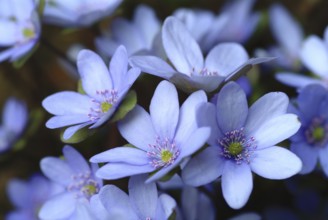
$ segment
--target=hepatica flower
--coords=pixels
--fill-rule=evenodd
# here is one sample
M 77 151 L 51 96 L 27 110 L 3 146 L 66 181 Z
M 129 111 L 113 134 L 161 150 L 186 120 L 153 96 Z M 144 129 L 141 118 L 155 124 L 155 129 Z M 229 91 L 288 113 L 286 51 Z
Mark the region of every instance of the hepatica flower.
M 91 201 L 91 205 L 99 220 L 117 219 L 122 220 L 138 220 L 143 219 L 147 220 L 156 219 L 162 220 L 169 219 L 174 210 L 176 203 L 173 198 L 166 194 L 159 195 L 155 183 L 144 184 L 144 183 L 148 175 L 138 175 L 130 178 L 128 186 L 129 190 L 129 196 L 127 194 L 116 186 L 112 185 L 106 185 L 100 190 L 99 194 L 93 197 Z
M 0 126 L 0 152 L 2 152 L 9 149 L 11 146 L 23 132 L 26 126 L 28 118 L 28 114 L 27 109 L 24 103 L 14 98 L 9 98 L 5 104 L 3 109 L 2 118 L 2 123 Z
M 93 220 L 90 208 L 89 200 L 93 195 L 97 194 L 102 186 L 102 181 L 94 176 L 94 174 L 98 168 L 94 163 L 91 168 L 87 162 L 80 153 L 70 146 L 65 146 L 63 149 L 63 159 L 54 157 L 47 157 L 41 160 L 40 164 L 41 169 L 45 176 L 55 183 L 59 184 L 64 190 L 60 193 L 55 195 L 45 202 L 41 208 L 39 214 L 39 218 L 44 219 L 88 219 Z
M 222 180 L 222 187 L 223 195 L 230 207 L 237 209 L 245 205 L 253 188 L 252 171 L 261 176 L 270 179 L 285 179 L 299 172 L 302 165 L 301 161 L 295 154 L 284 148 L 275 145 L 296 133 L 300 126 L 297 116 L 293 114 L 287 114 L 288 98 L 284 93 L 276 92 L 269 93 L 259 99 L 249 108 L 247 102 L 245 94 L 238 84 L 231 82 L 222 88 L 218 96 L 216 105 L 209 103 L 203 106 L 201 110 L 207 116 L 199 120 L 200 124 L 207 124 L 211 125 L 212 132 L 208 142 L 210 146 L 194 157 L 190 160 L 182 171 L 182 178 L 185 183 L 194 186 L 200 186 L 211 182 L 221 176 Z
M 38 40 L 40 35 L 41 29 L 38 16 L 36 10 L 36 6 L 34 0 L 27 0 L 23 1 L 17 0 L 2 0 L 0 3 L 0 56 L 0 62 L 8 59 L 12 62 L 17 60 L 26 54 L 34 47 Z
M 105 179 L 116 179 L 143 173 L 154 173 L 146 182 L 158 180 L 174 168 L 177 167 L 184 158 L 188 157 L 202 147 L 211 132 L 208 127 L 198 128 L 196 121 L 198 105 L 207 101 L 206 95 L 202 90 L 191 94 L 179 110 L 178 94 L 174 85 L 166 81 L 162 81 L 158 86 L 151 101 L 149 115 L 142 107 L 137 106 L 119 123 L 118 127 L 121 134 L 127 141 L 135 147 L 117 147 L 96 155 L 89 160 L 94 163 L 109 162 L 97 171 L 97 177 Z
M 328 116 L 327 112 L 328 104 L 328 91 L 320 85 L 313 84 L 301 89 L 296 101 L 297 107 L 291 106 L 290 110 L 294 113 L 298 115 L 301 121 L 302 125 L 299 131 L 295 135 L 291 137 L 291 150 L 300 157 L 303 163 L 301 174 L 306 174 L 313 171 L 319 159 L 319 161 L 324 172 L 328 177 Z
M 77 63 L 78 71 L 81 77 L 82 85 L 86 95 L 71 91 L 65 91 L 56 93 L 47 97 L 42 103 L 43 107 L 49 112 L 55 115 L 47 121 L 46 126 L 49 128 L 55 128 L 71 126 L 65 130 L 63 135 L 64 139 L 68 139 L 78 130 L 91 124 L 90 128 L 95 128 L 101 125 L 111 117 L 130 88 L 139 75 L 141 71 L 135 67 L 128 70 L 127 53 L 124 47 L 120 46 L 116 51 L 111 61 L 108 69 L 101 58 L 96 54 L 89 50 L 83 50 L 78 54 Z
M 204 61 L 203 55 L 199 46 L 195 40 L 181 21 L 174 17 L 168 17 L 164 22 L 162 30 L 162 41 L 164 49 L 169 60 L 173 67 L 159 57 L 151 56 L 131 56 L 130 61 L 131 65 L 138 67 L 144 72 L 164 78 L 173 82 L 179 87 L 187 92 L 191 92 L 200 89 L 210 92 L 216 89 L 227 78 L 241 71 L 246 65 L 251 66 L 255 64 L 270 60 L 269 58 L 249 59 L 246 51 L 240 44 L 234 43 L 223 43 L 216 46 L 210 51 Z
M 64 0 L 46 0 L 46 4 L 44 10 L 44 20 L 48 23 L 66 27 L 71 27 L 90 26 L 95 22 L 106 16 L 108 16 L 121 4 L 122 0 L 112 0 L 108 1 L 104 0 L 72 0 L 68 1 Z

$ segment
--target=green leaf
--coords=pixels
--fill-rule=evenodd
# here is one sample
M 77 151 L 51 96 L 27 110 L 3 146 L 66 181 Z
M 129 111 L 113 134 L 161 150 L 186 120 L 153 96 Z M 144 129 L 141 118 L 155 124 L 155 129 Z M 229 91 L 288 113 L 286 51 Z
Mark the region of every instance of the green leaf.
M 13 151 L 17 151 L 21 150 L 25 147 L 26 143 L 27 142 L 23 139 L 20 139 L 14 143 L 12 147 Z
M 13 64 L 14 68 L 18 69 L 22 67 L 25 63 L 31 56 L 36 50 L 38 48 L 38 44 L 36 44 L 29 52 L 17 60 L 13 62 Z
M 116 111 L 112 118 L 111 118 L 110 122 L 116 122 L 116 121 L 120 120 L 125 117 L 125 115 L 133 109 L 137 103 L 137 96 L 135 91 L 134 90 L 130 90 L 126 96 L 121 103 L 119 107 Z
M 63 136 L 64 131 L 63 129 L 60 135 L 60 138 L 62 142 L 70 144 L 73 144 L 81 142 L 88 138 L 90 136 L 94 134 L 96 130 L 94 129 L 90 129 L 85 127 L 77 131 L 72 137 L 68 139 L 64 139 Z
M 80 80 L 79 79 L 77 89 L 78 93 L 85 95 L 86 94 L 84 90 L 82 85 L 82 81 Z
M 46 4 L 45 0 L 39 0 L 38 10 L 37 8 L 39 16 L 42 16 L 44 11 L 45 5 Z

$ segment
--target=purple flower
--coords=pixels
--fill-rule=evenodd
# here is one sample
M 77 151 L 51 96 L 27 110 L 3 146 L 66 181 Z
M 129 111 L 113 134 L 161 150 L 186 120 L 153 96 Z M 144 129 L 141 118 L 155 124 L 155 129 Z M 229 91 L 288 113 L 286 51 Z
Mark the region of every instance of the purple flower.
M 288 103 L 288 98 L 284 93 L 278 92 L 274 92 L 267 94 L 259 99 L 249 108 L 248 107 L 246 96 L 243 90 L 235 82 L 230 82 L 222 88 L 218 96 L 216 106 L 211 103 L 204 105 L 200 110 L 207 116 L 200 120 L 200 125 L 211 125 L 212 132 L 208 142 L 210 146 L 194 157 L 190 160 L 182 171 L 182 178 L 185 183 L 194 186 L 200 186 L 211 182 L 221 176 L 223 195 L 229 206 L 236 209 L 240 208 L 245 205 L 253 188 L 252 171 L 261 176 L 270 179 L 285 179 L 299 172 L 302 165 L 300 159 L 291 152 L 284 148 L 275 145 L 296 133 L 300 126 L 297 116 L 293 114 L 286 114 Z
M 210 130 L 206 127 L 198 128 L 196 120 L 198 116 L 197 107 L 202 103 L 207 102 L 207 97 L 203 91 L 192 93 L 179 110 L 178 94 L 174 85 L 166 81 L 162 81 L 158 86 L 151 101 L 149 115 L 142 107 L 137 106 L 120 122 L 118 127 L 121 134 L 127 141 L 135 147 L 117 147 L 96 155 L 89 160 L 94 163 L 110 162 L 97 170 L 97 177 L 105 179 L 117 179 L 138 174 L 156 172 L 146 182 L 158 180 L 180 164 L 183 159 L 191 155 L 203 146 L 209 136 Z
M 96 54 L 89 50 L 82 50 L 79 54 L 77 60 L 77 64 L 82 83 L 83 88 L 86 94 L 82 94 L 71 91 L 65 91 L 56 93 L 43 100 L 42 105 L 48 112 L 55 115 L 47 121 L 46 126 L 51 129 L 61 127 L 72 126 L 65 130 L 63 137 L 68 140 L 77 130 L 90 125 L 90 129 L 98 127 L 108 120 L 113 114 L 140 73 L 140 69 L 134 68 L 128 69 L 127 53 L 124 47 L 120 46 L 116 51 L 111 61 L 108 69 L 101 58 Z
M 131 56 L 130 61 L 131 65 L 138 67 L 144 72 L 158 76 L 173 82 L 182 89 L 188 92 L 191 92 L 200 89 L 210 92 L 218 88 L 218 86 L 228 78 L 237 73 L 244 67 L 271 60 L 269 58 L 251 59 L 249 60 L 247 52 L 240 44 L 234 43 L 223 43 L 216 46 L 210 51 L 204 61 L 203 55 L 199 46 L 196 41 L 191 35 L 183 24 L 176 17 L 168 17 L 164 22 L 162 33 L 162 38 L 164 49 L 169 60 L 173 64 L 174 68 L 162 59 L 154 56 Z
M 61 26 L 68 27 L 90 26 L 91 25 L 102 18 L 109 15 L 121 4 L 122 0 L 112 0 L 108 1 L 100 0 L 72 0 L 68 1 L 64 0 L 46 0 L 46 3 L 44 11 L 44 18 L 45 22 Z
M 328 104 L 328 91 L 320 85 L 314 85 L 316 84 L 307 86 L 301 90 L 296 100 L 297 107 L 290 105 L 290 111 L 298 115 L 302 124 L 301 128 L 295 135 L 291 137 L 291 150 L 300 157 L 303 163 L 301 174 L 306 174 L 311 172 L 315 169 L 318 159 L 324 172 L 328 177 L 328 116 L 327 112 Z
M 35 220 L 39 219 L 38 214 L 39 209 L 45 201 L 55 194 L 59 193 L 60 189 L 58 186 L 49 181 L 41 175 L 34 175 L 28 181 L 24 181 L 16 179 L 10 180 L 7 186 L 7 191 L 9 199 L 16 208 L 16 210 L 9 213 L 6 217 L 7 220 Z
M 21 135 L 23 131 L 26 126 L 28 118 L 28 114 L 27 109 L 24 103 L 14 98 L 9 98 L 5 104 L 3 109 L 2 118 L 2 123 L 0 126 L 0 152 L 2 152 L 8 150 L 11 146 L 18 138 Z
M 63 188 L 63 192 L 55 195 L 45 202 L 41 208 L 38 216 L 42 219 L 86 219 L 94 220 L 93 215 L 90 209 L 90 205 L 89 201 L 92 196 L 98 193 L 102 185 L 102 181 L 94 176 L 94 174 L 98 168 L 95 164 L 92 164 L 91 169 L 87 162 L 80 153 L 79 153 L 73 148 L 69 146 L 65 146 L 63 149 L 64 158 L 48 157 L 42 159 L 40 163 L 41 169 L 45 176 L 55 183 L 59 185 Z
M 35 3 L 33 0 L 27 0 L 23 1 L 17 0 L 2 0 L 0 3 L 0 51 L 0 62 L 8 59 L 12 62 L 17 60 L 26 54 L 34 47 L 38 40 L 40 35 L 41 29 Z
M 140 53 L 148 53 L 156 55 L 162 57 L 164 53 L 162 47 L 160 40 L 160 33 L 161 23 L 157 17 L 154 11 L 149 7 L 145 5 L 140 5 L 136 8 L 133 19 L 131 22 L 123 18 L 117 18 L 112 22 L 110 27 L 110 31 L 107 35 L 96 38 L 95 43 L 98 49 L 106 56 L 112 57 L 116 49 L 120 45 L 124 45 L 127 49 L 129 56 L 133 54 Z
M 114 185 L 107 185 L 102 188 L 99 193 L 91 199 L 91 207 L 99 220 L 115 219 L 126 220 L 151 219 L 158 219 L 162 220 L 169 219 L 176 206 L 176 203 L 173 198 L 166 194 L 162 194 L 158 197 L 158 192 L 155 183 L 144 184 L 147 177 L 146 175 L 138 175 L 130 178 L 128 187 L 129 189 L 129 195 Z

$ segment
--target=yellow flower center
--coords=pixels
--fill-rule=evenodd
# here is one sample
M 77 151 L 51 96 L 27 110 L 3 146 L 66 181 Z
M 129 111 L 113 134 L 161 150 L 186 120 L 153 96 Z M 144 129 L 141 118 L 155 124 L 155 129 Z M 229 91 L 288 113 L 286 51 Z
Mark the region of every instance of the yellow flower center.
M 228 149 L 227 149 L 230 155 L 235 156 L 239 155 L 242 152 L 243 148 L 242 144 L 238 142 L 233 142 L 229 144 Z
M 101 111 L 104 113 L 108 112 L 109 110 L 112 106 L 113 105 L 107 102 L 102 102 L 101 105 Z
M 25 38 L 31 38 L 35 36 L 35 34 L 33 30 L 28 28 L 24 28 L 26 29 L 23 29 L 23 34 Z
M 317 127 L 315 127 L 312 132 L 312 136 L 314 140 L 319 142 L 323 140 L 325 136 L 325 129 L 323 127 L 319 126 Z
M 162 150 L 161 153 L 161 157 L 162 161 L 166 163 L 170 161 L 171 160 L 173 155 L 172 152 L 171 152 L 167 150 Z

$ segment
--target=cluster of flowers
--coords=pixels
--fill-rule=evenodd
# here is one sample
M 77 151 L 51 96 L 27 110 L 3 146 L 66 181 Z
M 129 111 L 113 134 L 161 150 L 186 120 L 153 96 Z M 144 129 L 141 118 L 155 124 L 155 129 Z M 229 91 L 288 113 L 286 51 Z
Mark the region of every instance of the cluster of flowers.
M 97 154 L 90 158 L 90 165 L 77 150 L 67 144 L 63 149 L 63 157 L 47 157 L 41 160 L 40 166 L 44 176 L 36 175 L 27 182 L 13 179 L 8 186 L 8 196 L 17 209 L 7 215 L 7 219 L 136 219 L 215 219 L 216 214 L 211 199 L 195 187 L 200 187 L 210 192 L 206 185 L 220 180 L 224 199 L 231 208 L 240 209 L 247 203 L 253 188 L 252 172 L 264 178 L 279 180 L 288 178 L 298 173 L 305 174 L 313 171 L 319 159 L 324 172 L 328 177 L 328 93 L 325 80 L 328 75 L 327 30 L 323 41 L 318 36 L 311 36 L 304 40 L 301 28 L 282 6 L 276 4 L 270 9 L 271 27 L 280 46 L 258 51 L 259 58 L 251 58 L 241 44 L 249 38 L 255 29 L 260 18 L 260 14 L 251 12 L 252 0 L 240 0 L 226 5 L 219 15 L 203 10 L 179 9 L 161 23 L 151 8 L 143 5 L 137 7 L 132 22 L 120 17 L 111 21 L 110 32 L 96 39 L 95 43 L 101 55 L 110 60 L 108 68 L 99 54 L 87 49 L 80 50 L 76 58 L 77 68 L 83 88 L 79 91 L 63 91 L 50 95 L 43 100 L 42 105 L 53 116 L 45 124 L 50 129 L 65 128 L 62 138 L 65 142 L 73 138 L 87 138 L 81 131 L 97 131 L 107 123 L 117 122 L 118 130 L 127 143 Z M 57 25 L 73 27 L 88 26 L 114 11 L 122 1 L 72 1 L 50 0 L 35 2 L 31 0 L 2 0 L 0 4 L 0 46 L 5 48 L 0 54 L 0 61 L 8 59 L 12 62 L 25 57 L 38 42 L 41 34 L 40 19 L 38 9 L 42 12 L 42 20 Z M 249 106 L 243 82 L 237 79 L 261 62 L 271 66 L 275 64 L 290 70 L 300 70 L 302 65 L 318 75 L 320 80 L 294 73 L 278 73 L 276 79 L 298 88 L 298 97 L 290 102 L 288 96 L 281 92 L 271 92 L 264 95 Z M 14 99 L 10 99 L 5 106 L 0 134 L 0 151 L 8 150 L 13 143 L 22 133 L 27 124 L 28 114 L 25 105 Z M 129 90 L 142 72 L 164 78 L 156 88 L 149 105 L 149 113 L 141 105 L 129 103 L 136 95 Z M 128 194 L 115 185 L 104 184 L 104 180 L 115 180 L 129 176 Z M 176 186 L 182 190 L 181 203 L 177 203 L 165 190 Z M 180 107 L 177 88 L 189 95 Z M 289 138 L 291 142 L 291 150 L 276 145 Z M 248 219 L 259 219 L 258 215 L 248 215 Z M 286 29 L 290 35 L 286 38 Z

